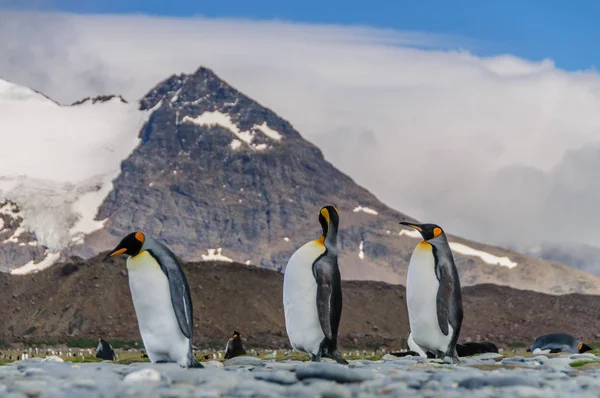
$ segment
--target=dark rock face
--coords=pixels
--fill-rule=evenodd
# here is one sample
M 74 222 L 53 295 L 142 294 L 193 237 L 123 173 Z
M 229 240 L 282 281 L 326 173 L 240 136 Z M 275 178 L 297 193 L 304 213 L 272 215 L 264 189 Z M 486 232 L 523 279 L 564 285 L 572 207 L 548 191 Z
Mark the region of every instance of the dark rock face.
M 0 201 L 0 272 L 6 272 L 10 270 L 12 264 L 24 265 L 31 261 L 38 262 L 44 259 L 45 255 L 45 248 L 38 245 L 34 235 L 22 228 L 23 219 L 21 216 L 21 210 L 18 204 L 8 200 Z
M 93 104 L 99 103 L 106 102 L 114 98 L 118 98 L 121 102 L 125 103 L 129 103 L 121 96 L 111 95 L 98 95 L 100 96 L 92 97 L 94 98 L 89 97 L 76 101 L 71 104 L 71 106 L 75 106 L 83 104 L 87 102 L 91 102 Z
M 302 138 L 289 123 L 228 85 L 207 69 L 201 67 L 194 75 L 173 76 L 160 84 L 140 101 L 141 109 L 155 109 L 141 133 L 142 143 L 122 165 L 122 173 L 114 182 L 115 189 L 100 208 L 98 219 L 110 218 L 105 229 L 113 243 L 134 229 L 140 229 L 166 242 L 178 255 L 187 260 L 199 259 L 210 248 L 223 247 L 223 255 L 271 268 L 281 267 L 297 247 L 320 234 L 318 219 L 319 207 L 328 204 L 336 205 L 344 218 L 356 205 L 373 206 L 380 211 L 390 211 L 369 193 L 360 187 L 325 160 L 320 150 Z M 239 137 L 223 125 L 200 125 L 191 121 L 201 116 L 215 112 L 226 115 L 239 131 L 249 131 L 253 135 L 250 143 L 239 141 L 237 149 L 231 143 Z M 346 229 L 342 220 L 341 245 L 358 245 L 364 228 L 352 226 Z M 386 257 L 390 251 L 384 244 L 368 246 L 368 255 Z M 279 140 L 259 131 L 264 124 L 282 136 Z M 404 217 L 397 213 L 393 217 L 394 221 Z

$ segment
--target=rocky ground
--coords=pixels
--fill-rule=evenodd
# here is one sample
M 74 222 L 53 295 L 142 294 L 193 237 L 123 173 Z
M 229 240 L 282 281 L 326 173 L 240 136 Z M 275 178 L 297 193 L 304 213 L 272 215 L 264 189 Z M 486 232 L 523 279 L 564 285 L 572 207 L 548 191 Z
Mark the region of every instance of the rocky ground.
M 447 365 L 438 360 L 412 357 L 398 358 L 387 354 L 380 360 L 352 360 L 347 367 L 329 362 L 313 363 L 294 360 L 270 361 L 248 356 L 234 358 L 224 362 L 216 361 L 204 362 L 205 369 L 184 369 L 174 364 L 160 364 L 136 363 L 125 365 L 109 363 L 74 363 L 62 362 L 56 357 L 30 359 L 0 366 L 0 396 L 5 397 L 39 397 L 43 398 L 64 397 L 98 398 L 103 397 L 323 397 L 375 397 L 382 396 L 425 397 L 561 397 L 565 396 L 596 397 L 600 395 L 600 358 L 592 354 L 540 356 L 530 357 L 504 357 L 499 354 L 487 353 L 476 357 L 462 358 L 460 365 Z

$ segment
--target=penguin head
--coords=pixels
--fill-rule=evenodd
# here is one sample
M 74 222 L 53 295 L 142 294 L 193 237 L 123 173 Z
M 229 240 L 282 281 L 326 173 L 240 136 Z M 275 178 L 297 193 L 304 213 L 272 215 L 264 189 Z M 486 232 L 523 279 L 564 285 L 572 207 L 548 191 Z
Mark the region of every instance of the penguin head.
M 339 215 L 337 210 L 334 206 L 328 205 L 320 209 L 319 216 L 319 221 L 323 229 L 323 236 L 327 236 L 329 232 L 337 229 L 339 222 Z
M 583 343 L 581 343 L 578 345 L 578 349 L 579 353 L 583 353 L 589 351 L 593 350 L 591 349 L 593 348 L 588 345 Z
M 145 237 L 143 233 L 139 232 L 134 232 L 124 237 L 115 249 L 114 249 L 105 256 L 103 260 L 104 261 L 110 257 L 122 254 L 126 254 L 130 256 L 135 256 L 140 253 L 141 250 L 145 241 Z
M 235 331 L 234 330 L 232 337 L 232 338 L 236 339 L 237 338 L 241 338 L 241 334 L 239 332 Z
M 441 237 L 445 237 L 443 229 L 439 226 L 435 224 L 428 223 L 424 224 L 420 224 L 407 222 L 400 222 L 400 224 L 408 226 L 415 229 L 419 231 L 425 241 L 429 241 L 436 238 Z

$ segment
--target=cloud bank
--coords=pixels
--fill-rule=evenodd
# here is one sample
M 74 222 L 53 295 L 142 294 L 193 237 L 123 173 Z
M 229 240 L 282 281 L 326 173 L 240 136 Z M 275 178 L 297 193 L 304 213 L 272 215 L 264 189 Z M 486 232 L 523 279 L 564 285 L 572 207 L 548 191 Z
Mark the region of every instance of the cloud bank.
M 0 12 L 0 77 L 40 90 L 60 102 L 68 103 L 85 96 L 108 93 L 121 94 L 130 101 L 141 97 L 159 81 L 174 73 L 192 73 L 200 64 L 209 67 L 228 82 L 289 120 L 304 136 L 322 148 L 327 158 L 389 205 L 419 219 L 443 225 L 447 231 L 476 240 L 525 250 L 545 242 L 578 242 L 600 246 L 600 188 L 596 174 L 600 167 L 600 76 L 594 71 L 568 72 L 556 68 L 551 60 L 531 62 L 508 55 L 482 58 L 457 48 L 475 45 L 466 39 L 355 27 L 323 26 L 239 20 L 177 19 L 142 16 L 101 16 L 7 12 Z

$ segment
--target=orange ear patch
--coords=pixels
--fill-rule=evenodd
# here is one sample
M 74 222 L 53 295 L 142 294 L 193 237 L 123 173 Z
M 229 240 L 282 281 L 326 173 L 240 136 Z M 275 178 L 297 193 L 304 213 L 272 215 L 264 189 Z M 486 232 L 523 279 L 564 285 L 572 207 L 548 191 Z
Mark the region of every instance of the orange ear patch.
M 324 246 L 324 242 L 325 238 L 326 237 L 322 236 L 321 237 L 316 240 L 316 241 L 319 245 Z
M 441 232 L 443 232 L 441 228 L 437 227 L 433 230 L 434 237 L 437 237 L 443 233 Z
M 135 238 L 142 243 L 144 243 L 145 239 L 144 234 L 140 232 L 136 232 L 135 234 Z
M 579 352 L 582 348 L 583 346 L 583 344 L 580 343 L 578 347 Z
M 320 212 L 321 214 L 325 219 L 328 224 L 330 221 L 330 216 L 328 210 L 326 208 L 322 208 Z

